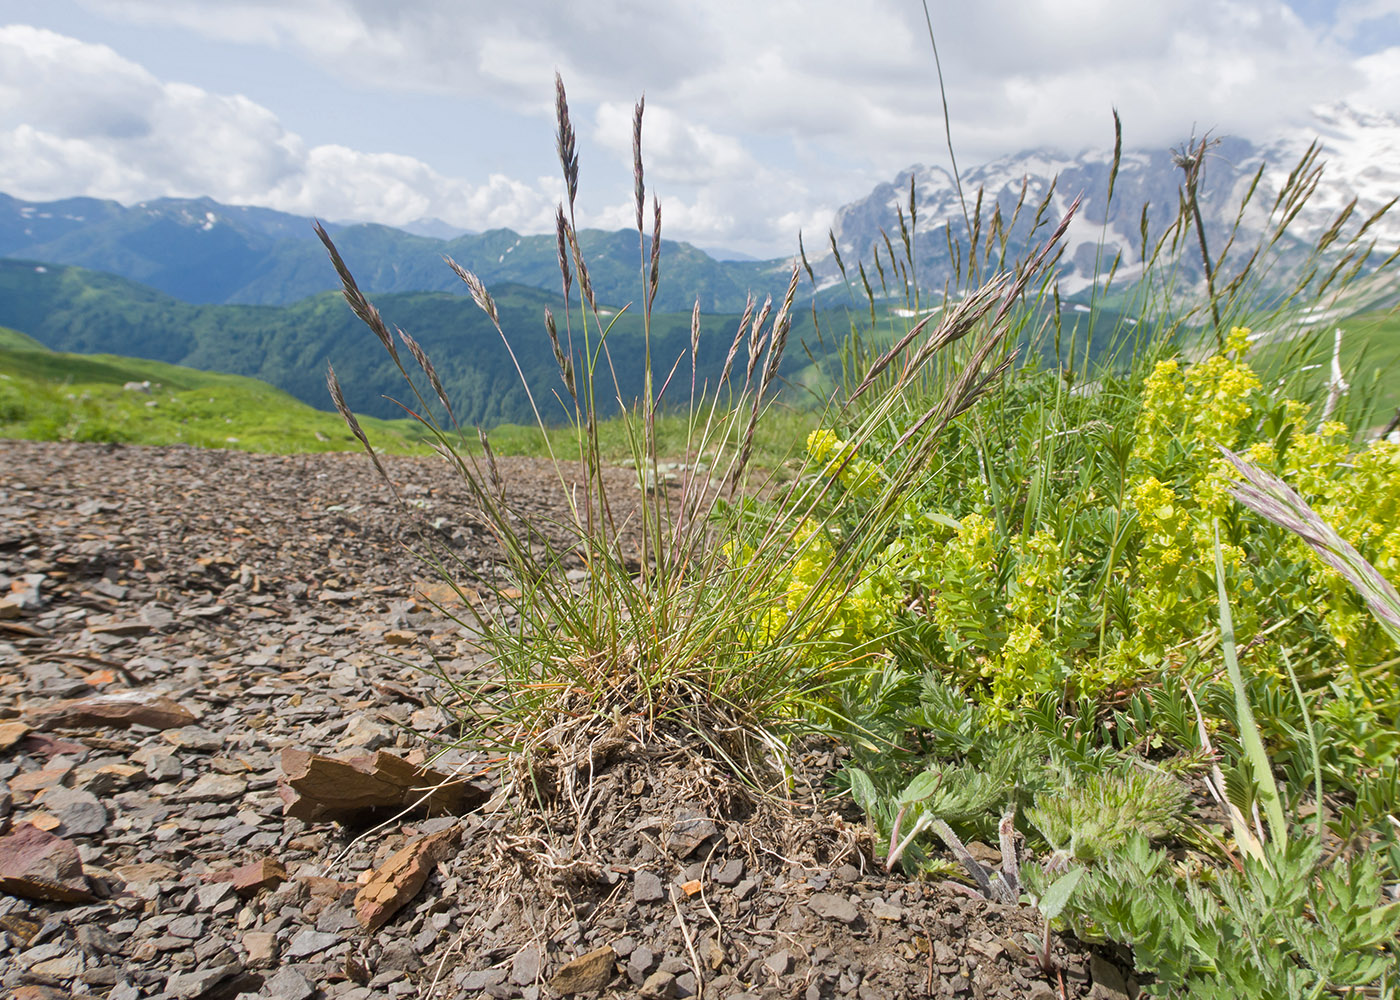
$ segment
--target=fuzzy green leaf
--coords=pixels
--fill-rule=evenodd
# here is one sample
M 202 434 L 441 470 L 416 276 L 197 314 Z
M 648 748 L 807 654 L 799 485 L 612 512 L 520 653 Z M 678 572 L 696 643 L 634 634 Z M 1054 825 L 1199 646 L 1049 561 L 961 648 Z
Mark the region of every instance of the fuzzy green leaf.
M 1054 920 L 1064 910 L 1085 872 L 1085 869 L 1076 867 L 1071 869 L 1059 878 L 1048 888 L 1038 904 L 1039 910 L 1047 920 Z
M 942 783 L 942 775 L 937 772 L 925 771 L 916 776 L 900 794 L 897 801 L 901 804 L 910 804 L 926 800 L 937 792 Z

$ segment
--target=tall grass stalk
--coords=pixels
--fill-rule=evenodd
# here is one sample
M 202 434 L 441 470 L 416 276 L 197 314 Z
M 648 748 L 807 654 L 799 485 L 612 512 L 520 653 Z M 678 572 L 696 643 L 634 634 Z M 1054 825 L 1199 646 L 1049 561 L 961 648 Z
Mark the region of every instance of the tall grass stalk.
M 661 276 L 661 205 L 654 197 L 648 213 L 642 152 L 644 101 L 637 102 L 633 119 L 635 206 L 640 262 L 640 307 L 646 344 L 646 389 L 641 399 L 624 399 L 607 340 L 612 322 L 595 299 L 575 225 L 579 159 L 563 81 L 556 78 L 557 141 L 567 196 L 556 214 L 558 260 L 567 309 L 543 315 L 547 344 L 559 367 L 559 396 L 571 412 L 571 462 L 551 447 L 551 429 L 532 395 L 537 427 L 568 508 L 562 523 L 533 525 L 496 477 L 487 435 L 478 429 L 479 449 L 458 426 L 428 357 L 402 330 L 397 333 L 429 386 L 421 389 L 382 317 L 363 294 L 324 229 L 318 231 L 340 276 L 346 301 L 380 341 L 408 384 L 414 405 L 404 407 L 425 425 L 442 459 L 452 464 L 505 555 L 507 587 L 439 548 L 425 556 L 465 593 L 467 581 L 496 592 L 495 607 L 466 607 L 501 676 L 460 694 L 477 716 L 477 735 L 522 747 L 569 744 L 610 719 L 650 736 L 676 731 L 698 734 L 736 768 L 752 776 L 770 772 L 790 731 L 822 722 L 834 701 L 829 692 L 862 660 L 858 652 L 843 666 L 810 655 L 844 596 L 880 548 L 901 496 L 918 480 L 941 431 L 997 383 L 1014 357 L 1015 304 L 1052 263 L 1069 217 L 1015 273 L 1001 276 L 869 363 L 860 389 L 835 409 L 845 415 L 861 409 L 852 443 L 858 449 L 919 389 L 922 410 L 896 445 L 905 459 L 861 520 L 861 530 L 843 534 L 837 555 L 803 601 L 785 610 L 781 627 L 765 627 L 777 600 L 769 585 L 804 557 L 806 526 L 831 518 L 831 479 L 810 475 L 782 489 L 780 514 L 755 525 L 747 498 L 781 492 L 774 470 L 753 465 L 755 444 L 779 394 L 801 267 L 796 260 L 781 299 L 749 304 L 737 329 L 717 342 L 725 357 L 717 382 L 699 380 L 699 358 L 717 346 L 695 306 L 689 350 L 676 358 L 654 357 L 650 337 L 651 308 Z M 632 483 L 620 493 L 603 457 L 599 412 L 605 402 L 617 404 Z M 680 414 L 687 462 L 677 483 L 661 479 L 659 432 L 667 408 Z M 515 359 L 519 332 L 502 330 L 491 294 L 467 266 L 448 260 Z M 353 430 L 357 427 L 331 372 L 331 395 Z M 958 366 L 941 359 L 943 352 L 966 339 L 970 344 Z M 739 535 L 751 546 L 741 558 L 718 543 Z M 577 560 L 585 579 L 571 580 L 565 570 Z M 373 446 L 361 430 L 356 435 L 378 464 Z

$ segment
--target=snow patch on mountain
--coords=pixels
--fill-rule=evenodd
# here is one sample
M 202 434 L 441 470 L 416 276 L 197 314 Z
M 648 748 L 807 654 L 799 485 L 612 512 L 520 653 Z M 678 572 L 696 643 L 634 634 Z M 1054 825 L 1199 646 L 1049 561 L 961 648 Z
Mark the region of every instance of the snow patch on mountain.
M 849 270 L 887 258 L 886 239 L 899 257 L 903 255 L 900 214 L 908 225 L 911 181 L 913 186 L 915 255 L 921 285 L 935 288 L 956 281 L 946 230 L 966 246 L 969 220 L 994 265 L 1000 254 L 999 242 L 988 243 L 993 228 L 1012 229 L 1007 250 L 1012 260 L 1045 239 L 1077 196 L 1083 201 L 1068 231 L 1060 268 L 1061 294 L 1082 292 L 1104 278 L 1117 258 L 1116 280 L 1129 280 L 1142 272 L 1143 258 L 1177 217 L 1183 175 L 1170 149 L 1123 150 L 1110 204 L 1107 198 L 1113 151 L 1099 147 L 1072 156 L 1043 148 L 1008 156 L 962 171 L 961 188 L 947 168 L 916 164 L 837 213 L 833 233 Z M 1258 142 L 1234 136 L 1212 137 L 1199 195 L 1208 243 L 1222 249 L 1244 198 L 1262 164 L 1264 171 L 1243 221 L 1238 246 L 1252 245 L 1271 228 L 1270 214 L 1276 196 L 1315 140 L 1321 149 L 1314 165 L 1322 167 L 1315 192 L 1290 227 L 1292 249 L 1315 243 L 1354 199 L 1356 207 L 1343 232 L 1350 234 L 1400 194 L 1400 117 L 1335 104 L 1315 109 L 1307 120 L 1283 133 Z M 1400 210 L 1375 219 L 1365 233 L 1385 256 L 1400 243 Z M 826 279 L 837 269 L 825 246 L 812 257 L 813 266 Z M 1034 231 L 1030 231 L 1039 207 L 1049 197 Z M 1146 214 L 1146 242 L 1141 230 Z

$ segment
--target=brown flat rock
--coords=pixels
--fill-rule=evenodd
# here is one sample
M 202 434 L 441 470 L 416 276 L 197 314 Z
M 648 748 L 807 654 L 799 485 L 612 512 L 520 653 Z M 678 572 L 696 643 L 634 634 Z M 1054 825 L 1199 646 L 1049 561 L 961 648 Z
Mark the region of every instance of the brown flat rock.
M 84 902 L 94 898 L 83 874 L 82 864 L 76 845 L 28 824 L 17 826 L 13 833 L 0 839 L 0 891 L 27 898 L 63 902 Z
M 458 825 L 418 838 L 391 856 L 384 864 L 374 871 L 370 879 L 355 895 L 355 914 L 361 925 L 368 931 L 375 931 L 385 924 L 420 891 L 434 868 L 455 853 L 461 843 L 462 831 Z
M 612 946 L 605 946 L 570 961 L 560 968 L 550 981 L 550 988 L 561 994 L 593 993 L 603 990 L 613 978 L 615 971 L 616 952 Z
M 345 823 L 366 822 L 382 812 L 409 809 L 425 811 L 430 815 L 459 814 L 486 800 L 486 793 L 473 784 L 409 762 L 385 751 L 342 760 L 289 747 L 281 753 L 283 777 L 279 782 L 279 792 L 285 804 L 284 814 L 309 821 L 333 820 Z
M 264 889 L 273 889 L 288 878 L 286 869 L 281 862 L 271 858 L 265 858 L 242 866 L 233 870 L 231 879 L 233 887 L 240 895 L 251 896 Z
M 31 727 L 26 723 L 17 721 L 0 723 L 0 752 L 8 751 L 14 747 L 31 731 Z
M 168 729 L 192 724 L 197 719 L 188 709 L 166 696 L 148 691 L 130 690 L 65 701 L 29 712 L 36 728 L 73 728 L 96 727 L 126 728 L 136 724 L 158 729 Z

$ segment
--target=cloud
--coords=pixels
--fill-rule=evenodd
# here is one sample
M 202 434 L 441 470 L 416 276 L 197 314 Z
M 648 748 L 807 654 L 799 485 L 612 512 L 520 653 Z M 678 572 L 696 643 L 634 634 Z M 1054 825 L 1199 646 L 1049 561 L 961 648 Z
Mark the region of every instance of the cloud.
M 164 82 L 106 47 L 23 26 L 0 27 L 0 190 L 32 200 L 81 194 L 130 202 L 161 196 L 193 197 L 208 195 L 225 202 L 255 204 L 332 219 L 360 218 L 398 224 L 433 215 L 465 227 L 542 228 L 550 223 L 558 185 L 492 176 L 480 184 L 443 176 L 418 159 L 330 145 L 310 146 L 283 126 L 272 111 L 243 97 L 213 94 L 188 84 Z
M 704 243 L 782 254 L 795 244 L 794 219 L 819 220 L 912 163 L 947 164 L 941 97 L 922 7 L 899 0 L 709 0 L 702 4 L 658 4 L 634 0 L 529 0 L 493 4 L 432 0 L 76 0 L 100 16 L 194 32 L 311 61 L 352 88 L 456 97 L 530 119 L 545 136 L 552 128 L 553 72 L 563 72 L 583 147 L 586 188 L 604 193 L 590 220 L 630 225 L 631 102 L 644 92 L 649 106 L 644 140 L 648 182 L 666 201 L 670 234 Z M 1120 110 L 1130 147 L 1174 146 L 1194 130 L 1266 138 L 1316 105 L 1361 96 L 1379 110 L 1400 112 L 1388 51 L 1359 58 L 1350 37 L 1395 19 L 1397 0 L 1343 0 L 1332 23 L 1306 23 L 1283 0 L 1155 0 L 1149 5 L 1100 0 L 930 0 L 958 161 L 964 166 L 1034 146 L 1072 151 L 1110 145 L 1112 109 Z M 133 169 L 120 155 L 105 164 L 100 150 L 153 151 L 141 172 L 162 177 L 155 153 L 172 130 L 153 111 L 167 107 L 170 119 L 208 117 L 209 140 L 242 180 L 223 183 L 255 201 L 260 181 L 296 210 L 327 203 L 387 221 L 414 206 L 466 226 L 466 217 L 548 222 L 556 184 L 501 176 L 469 183 L 443 176 L 417 161 L 324 146 L 316 156 L 266 108 L 204 92 L 184 96 L 107 50 L 102 57 L 123 81 L 100 113 L 85 107 L 91 87 L 59 109 L 63 129 L 36 113 L 18 119 L 44 134 L 24 137 L 27 149 L 83 141 L 75 156 L 93 181 L 119 186 Z M 189 189 L 221 180 L 201 156 L 169 148 L 182 165 L 167 172 Z M 371 196 L 355 188 L 356 178 L 379 189 Z M 38 168 L 24 172 L 33 185 L 43 182 Z M 542 175 L 555 166 L 542 162 L 527 172 Z
M 215 0 L 84 0 L 87 6 L 109 15 L 179 24 L 217 37 L 298 46 L 333 72 L 390 87 L 488 97 L 546 114 L 553 69 L 562 70 L 575 100 L 600 104 L 632 100 L 643 91 L 691 125 L 742 138 L 757 135 L 837 147 L 851 156 L 880 156 L 883 168 L 937 147 L 941 110 L 928 34 L 920 6 L 895 0 L 711 1 L 704 4 L 653 4 L 632 0 L 536 0 L 507 4 L 463 4 L 458 0 Z M 1359 80 L 1341 35 L 1396 11 L 1396 0 L 1356 0 L 1342 5 L 1335 30 L 1307 25 L 1281 0 L 1158 0 L 1148 5 L 1111 0 L 932 0 L 931 9 L 957 132 L 969 137 L 967 155 L 980 157 L 1053 140 L 1071 149 L 1102 142 L 1109 108 L 1118 103 L 1142 135 L 1179 138 L 1193 123 L 1216 116 L 1252 129 L 1278 124 L 1311 104 L 1340 98 Z

